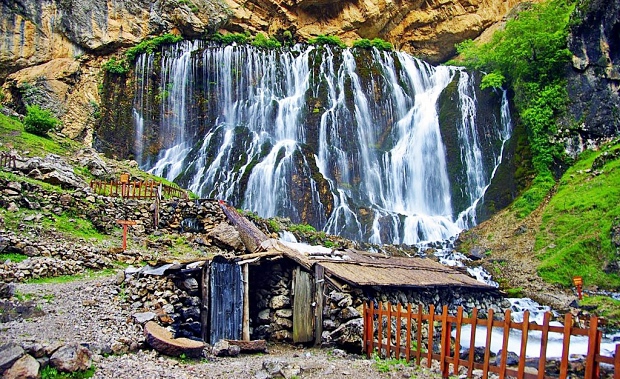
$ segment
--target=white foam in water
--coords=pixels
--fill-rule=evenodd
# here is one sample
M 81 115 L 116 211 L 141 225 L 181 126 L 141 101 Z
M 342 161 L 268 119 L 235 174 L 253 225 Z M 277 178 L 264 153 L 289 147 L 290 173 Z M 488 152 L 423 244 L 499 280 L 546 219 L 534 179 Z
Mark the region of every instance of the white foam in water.
M 549 307 L 543 306 L 528 298 L 508 298 L 512 305 L 512 320 L 516 322 L 522 322 L 525 310 L 530 311 L 530 322 L 541 324 L 545 311 L 552 311 Z M 563 337 L 561 333 L 549 332 L 548 338 L 546 358 L 561 358 L 563 347 Z M 588 345 L 588 340 L 586 336 L 570 336 L 569 355 L 577 359 L 581 356 L 587 355 Z M 526 357 L 535 358 L 540 356 L 542 331 L 529 331 L 526 348 Z M 490 349 L 495 355 L 502 348 L 503 340 L 503 328 L 495 326 L 492 330 Z M 509 335 L 508 346 L 507 350 L 519 354 L 521 347 L 522 331 L 511 329 Z M 606 355 L 613 355 L 615 348 L 614 338 L 620 336 L 620 333 L 604 336 L 601 345 L 601 354 Z M 486 347 L 487 327 L 478 325 L 476 328 L 475 347 Z M 466 325 L 461 328 L 461 349 L 468 349 L 470 345 L 471 325 Z M 549 325 L 556 326 L 562 326 L 561 322 L 553 321 Z M 451 335 L 456 337 L 456 329 Z
M 292 232 L 284 230 L 286 231 L 282 231 L 279 233 L 280 239 L 281 241 L 285 242 L 296 243 L 298 242 L 296 238 Z

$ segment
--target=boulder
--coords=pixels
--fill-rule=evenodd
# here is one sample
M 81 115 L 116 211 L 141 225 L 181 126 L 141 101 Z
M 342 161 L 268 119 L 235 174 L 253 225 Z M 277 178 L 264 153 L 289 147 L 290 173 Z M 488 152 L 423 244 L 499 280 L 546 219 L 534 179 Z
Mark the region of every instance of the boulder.
M 221 340 L 216 342 L 212 348 L 212 354 L 216 356 L 232 356 L 230 357 L 238 356 L 241 350 L 240 346 L 231 344 L 225 340 Z
M 140 313 L 136 313 L 132 316 L 135 322 L 139 324 L 143 324 L 150 321 L 154 320 L 157 316 L 157 314 L 153 312 L 138 312 Z
M 65 372 L 70 372 L 83 371 L 89 369 L 92 363 L 91 358 L 91 352 L 83 346 L 73 343 L 75 344 L 68 344 L 61 347 L 54 352 L 50 358 L 50 364 L 58 369 L 58 371 Z
M 330 334 L 334 342 L 339 346 L 348 351 L 357 353 L 361 352 L 362 345 L 363 325 L 363 318 L 357 318 L 351 320 L 340 326 Z
M 9 368 L 19 359 L 26 353 L 23 348 L 13 343 L 10 343 L 0 346 L 0 374 Z
M 33 357 L 27 354 L 16 361 L 9 369 L 5 371 L 2 377 L 4 379 L 35 379 L 39 378 L 39 371 L 40 365 L 38 361 Z
M 4 298 L 7 299 L 13 297 L 15 292 L 15 284 L 11 283 L 8 283 L 0 282 L 0 298 Z
M 146 342 L 157 351 L 163 354 L 171 356 L 179 356 L 183 354 L 188 357 L 199 357 L 206 345 L 203 342 L 192 340 L 185 338 L 173 338 L 172 333 L 168 330 L 162 327 L 153 321 L 148 321 L 144 328 L 144 332 L 146 337 Z
M 216 244 L 221 247 L 226 248 L 230 248 L 234 250 L 245 251 L 245 246 L 242 241 L 239 233 L 234 226 L 224 222 L 219 224 L 209 232 L 208 236 L 213 239 Z

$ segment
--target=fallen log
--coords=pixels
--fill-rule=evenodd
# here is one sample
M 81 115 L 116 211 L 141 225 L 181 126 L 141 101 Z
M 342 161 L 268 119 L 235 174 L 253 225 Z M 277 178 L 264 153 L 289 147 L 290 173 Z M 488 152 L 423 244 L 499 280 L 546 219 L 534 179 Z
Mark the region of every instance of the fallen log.
M 241 341 L 243 340 L 226 340 L 230 345 L 234 345 L 239 346 L 241 353 L 267 353 L 267 344 L 265 340 Z
M 180 356 L 183 354 L 188 357 L 200 357 L 206 345 L 202 342 L 193 340 L 186 338 L 173 338 L 172 333 L 155 322 L 150 321 L 144 326 L 144 331 L 146 338 L 146 342 L 157 351 L 168 356 Z
M 228 219 L 235 227 L 239 233 L 242 242 L 250 253 L 254 253 L 262 251 L 261 244 L 264 240 L 265 242 L 269 238 L 250 221 L 238 212 L 235 208 L 220 200 L 219 204 Z

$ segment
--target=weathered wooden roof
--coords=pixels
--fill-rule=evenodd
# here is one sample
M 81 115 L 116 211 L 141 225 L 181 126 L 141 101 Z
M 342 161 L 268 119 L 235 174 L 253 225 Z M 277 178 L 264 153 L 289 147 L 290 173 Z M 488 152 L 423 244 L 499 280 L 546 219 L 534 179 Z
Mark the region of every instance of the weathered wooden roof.
M 352 285 L 359 286 L 421 287 L 467 287 L 485 290 L 492 290 L 493 288 L 455 269 L 425 258 L 407 258 L 387 257 L 381 254 L 350 250 L 331 250 L 324 247 L 285 243 L 277 240 L 268 240 L 262 244 L 266 252 L 237 257 L 237 259 L 282 256 L 289 258 L 308 270 L 312 270 L 315 264 L 323 266 L 327 275 L 335 277 Z
M 484 290 L 490 290 L 494 288 L 452 268 L 440 264 L 429 259 L 417 258 L 404 258 L 386 257 L 381 254 L 349 250 L 344 251 L 334 250 L 319 246 L 310 246 L 302 244 L 293 244 L 273 239 L 269 239 L 250 222 L 241 215 L 232 207 L 221 201 L 220 204 L 231 222 L 235 225 L 242 236 L 248 250 L 255 253 L 236 257 L 237 261 L 253 262 L 265 257 L 284 256 L 296 262 L 311 272 L 315 264 L 324 267 L 326 275 L 335 277 L 352 285 L 357 286 L 425 287 L 433 286 L 454 287 L 469 287 Z

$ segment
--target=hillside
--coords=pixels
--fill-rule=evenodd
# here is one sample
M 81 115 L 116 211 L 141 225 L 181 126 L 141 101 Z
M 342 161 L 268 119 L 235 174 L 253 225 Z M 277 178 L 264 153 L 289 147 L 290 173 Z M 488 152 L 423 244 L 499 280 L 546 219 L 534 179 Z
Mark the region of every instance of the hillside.
M 460 248 L 466 255 L 474 251 L 483 252 L 482 265 L 490 271 L 503 288 L 510 289 L 511 294 L 527 296 L 562 308 L 566 307 L 565 298 L 559 295 L 573 287 L 572 276 L 583 276 L 585 289 L 594 292 L 605 290 L 617 291 L 619 287 L 618 257 L 620 245 L 618 230 L 620 223 L 620 186 L 620 145 L 616 142 L 604 146 L 600 150 L 584 152 L 575 163 L 562 177 L 540 207 L 525 217 L 518 217 L 519 210 L 513 206 L 500 212 L 476 227 L 461 234 L 459 238 Z

